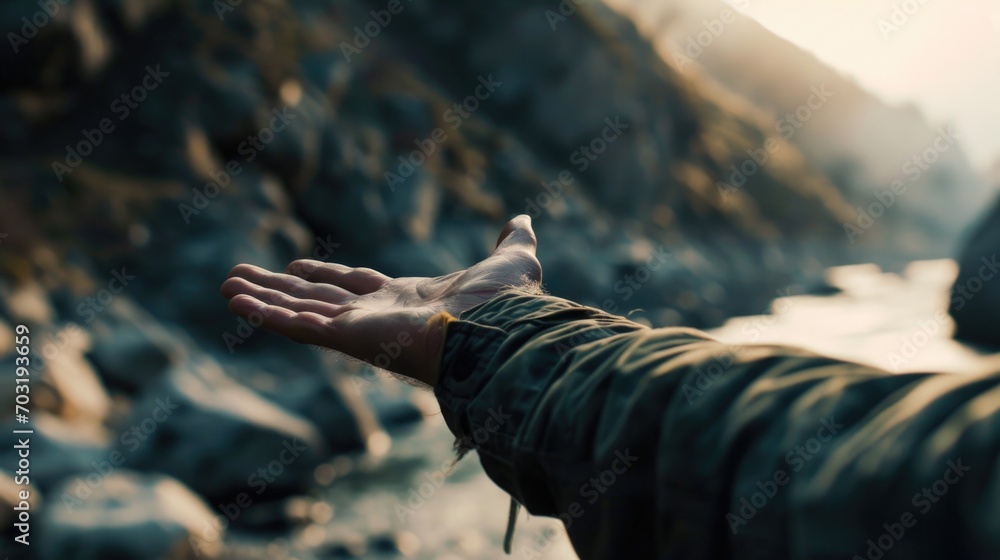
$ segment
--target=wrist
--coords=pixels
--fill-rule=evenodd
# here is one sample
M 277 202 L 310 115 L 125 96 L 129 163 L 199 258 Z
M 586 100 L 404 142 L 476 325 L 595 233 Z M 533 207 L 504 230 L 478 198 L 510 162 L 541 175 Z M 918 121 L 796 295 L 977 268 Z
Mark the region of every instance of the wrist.
M 445 311 L 433 315 L 427 322 L 424 343 L 425 367 L 418 380 L 432 387 L 436 387 L 439 380 L 446 333 L 448 323 L 456 320 L 454 316 Z

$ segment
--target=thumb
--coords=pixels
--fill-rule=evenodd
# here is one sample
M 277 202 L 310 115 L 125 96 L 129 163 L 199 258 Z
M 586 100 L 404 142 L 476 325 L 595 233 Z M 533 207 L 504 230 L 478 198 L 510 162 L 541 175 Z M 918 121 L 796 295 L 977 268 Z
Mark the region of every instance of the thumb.
M 534 256 L 537 248 L 537 239 L 532 228 L 531 218 L 527 215 L 521 214 L 510 220 L 504 227 L 499 236 L 494 254 L 510 250 L 525 250 Z
M 505 263 L 505 273 L 511 276 L 506 283 L 513 285 L 526 282 L 540 283 L 542 279 L 542 271 L 541 266 L 536 256 L 537 240 L 531 224 L 531 218 L 526 215 L 519 215 L 508 222 L 503 229 L 498 239 L 497 246 L 492 255 L 504 257 L 496 261 Z

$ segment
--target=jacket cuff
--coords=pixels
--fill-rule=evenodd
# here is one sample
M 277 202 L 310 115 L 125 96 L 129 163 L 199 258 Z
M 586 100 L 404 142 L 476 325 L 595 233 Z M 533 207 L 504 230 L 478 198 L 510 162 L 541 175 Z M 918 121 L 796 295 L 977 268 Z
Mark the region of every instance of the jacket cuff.
M 456 447 L 460 456 L 472 449 L 477 450 L 484 468 L 495 482 L 516 497 L 520 495 L 513 465 L 527 461 L 528 457 L 520 457 L 517 445 L 519 428 L 526 425 L 540 398 L 558 378 L 559 363 L 571 348 L 610 336 L 647 328 L 624 319 L 562 299 L 514 289 L 504 292 L 462 314 L 460 319 L 449 322 L 446 328 L 440 376 L 435 392 L 447 425 L 456 437 Z M 545 340 L 558 334 L 560 341 L 565 341 L 566 329 L 575 329 L 570 343 L 546 344 Z

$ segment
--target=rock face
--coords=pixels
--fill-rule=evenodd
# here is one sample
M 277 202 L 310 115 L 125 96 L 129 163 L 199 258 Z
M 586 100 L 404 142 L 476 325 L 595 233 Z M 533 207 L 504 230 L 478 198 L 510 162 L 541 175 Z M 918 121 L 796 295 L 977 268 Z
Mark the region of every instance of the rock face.
M 993 348 L 1000 347 L 1000 260 L 1000 204 L 997 204 L 982 222 L 972 232 L 964 249 L 958 258 L 959 274 L 951 293 L 949 311 L 956 324 L 955 338 Z
M 197 558 L 218 558 L 222 549 L 218 522 L 204 502 L 181 484 L 169 477 L 122 471 L 111 476 L 88 498 L 69 507 L 59 504 L 45 509 L 38 523 L 39 539 L 32 545 L 38 548 L 41 558 L 50 559 L 106 560 L 111 558 L 125 560 L 193 560 Z

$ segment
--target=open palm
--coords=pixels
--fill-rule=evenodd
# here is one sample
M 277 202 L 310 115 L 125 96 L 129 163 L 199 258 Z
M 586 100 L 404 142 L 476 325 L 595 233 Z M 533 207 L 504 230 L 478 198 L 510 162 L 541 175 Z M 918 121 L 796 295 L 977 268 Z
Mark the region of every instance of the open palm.
M 432 386 L 436 384 L 447 315 L 455 316 L 491 298 L 503 288 L 541 282 L 541 268 L 535 256 L 537 242 L 528 216 L 521 215 L 508 222 L 501 233 L 496 248 L 490 257 L 467 269 L 436 278 L 403 277 L 391 278 L 373 270 L 311 260 L 294 261 L 280 274 L 247 264 L 236 265 L 221 288 L 221 293 L 228 298 L 231 311 L 295 341 L 329 348 Z

